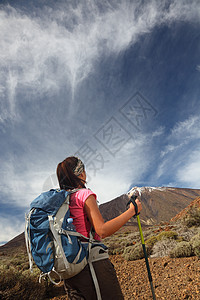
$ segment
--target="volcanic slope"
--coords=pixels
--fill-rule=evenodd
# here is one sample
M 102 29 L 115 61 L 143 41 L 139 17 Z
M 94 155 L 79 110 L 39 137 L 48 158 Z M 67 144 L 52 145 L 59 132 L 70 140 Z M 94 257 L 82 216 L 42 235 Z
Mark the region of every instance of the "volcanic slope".
M 138 189 L 141 193 L 141 200 L 143 208 L 141 214 L 140 219 L 143 224 L 149 225 L 158 224 L 163 221 L 167 222 L 179 213 L 186 207 L 196 198 L 200 195 L 200 189 L 172 188 L 174 187 L 143 187 L 141 188 L 135 187 L 131 190 Z M 123 195 L 105 203 L 100 205 L 100 210 L 102 214 L 105 221 L 109 220 L 117 216 L 126 210 L 126 205 L 128 201 L 127 195 Z M 131 219 L 130 223 L 134 221 Z
M 188 213 L 190 209 L 195 208 L 200 208 L 200 197 L 198 197 L 192 201 L 189 205 L 180 212 L 170 220 L 170 222 L 174 222 L 178 220 L 180 220 Z

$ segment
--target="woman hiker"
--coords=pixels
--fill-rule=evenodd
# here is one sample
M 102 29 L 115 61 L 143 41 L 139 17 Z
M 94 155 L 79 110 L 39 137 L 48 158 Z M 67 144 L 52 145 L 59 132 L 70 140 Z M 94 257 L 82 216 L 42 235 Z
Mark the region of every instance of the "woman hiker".
M 129 219 L 135 215 L 135 207 L 131 202 L 129 209 L 117 217 L 105 223 L 99 210 L 97 202 L 97 195 L 90 190 L 86 188 L 86 174 L 84 164 L 79 158 L 73 156 L 66 159 L 57 165 L 57 175 L 59 183 L 61 189 L 70 190 L 75 189 L 81 189 L 70 195 L 70 211 L 76 231 L 87 237 L 89 237 L 91 226 L 94 228 L 95 232 L 94 239 L 99 241 L 102 239 L 111 235 L 121 228 Z M 104 259 L 93 263 L 98 282 L 100 289 L 102 300 L 117 300 L 124 299 L 114 268 L 109 259 Z M 67 295 L 70 300 L 97 300 L 96 292 L 88 264 L 86 267 L 78 274 L 71 278 L 65 280 L 65 284 Z M 140 201 L 136 198 L 136 203 L 138 207 L 138 212 L 140 212 L 142 208 Z

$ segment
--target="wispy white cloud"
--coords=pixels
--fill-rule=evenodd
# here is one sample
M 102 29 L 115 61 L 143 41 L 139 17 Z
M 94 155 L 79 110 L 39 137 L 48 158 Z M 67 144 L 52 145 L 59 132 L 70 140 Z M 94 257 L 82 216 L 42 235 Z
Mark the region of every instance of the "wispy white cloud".
M 150 1 L 144 2 L 142 6 L 140 1 L 134 1 L 102 2 L 101 8 L 92 0 L 91 1 L 79 2 L 75 5 L 61 1 L 53 8 L 46 6 L 41 9 L 37 8 L 37 14 L 27 14 L 23 11 L 17 10 L 9 6 L 2 6 L 0 13 L 0 33 L 1 45 L 0 62 L 1 70 L 0 74 L 1 84 L 0 92 L 3 97 L 1 97 L 1 115 L 0 119 L 3 120 L 9 117 L 13 118 L 17 117 L 16 98 L 16 94 L 22 89 L 28 92 L 29 98 L 23 101 L 33 100 L 37 101 L 38 96 L 42 94 L 56 94 L 63 85 L 70 86 L 72 99 L 79 84 L 92 72 L 96 62 L 101 55 L 117 54 L 136 41 L 138 37 L 144 33 L 151 31 L 154 26 L 176 20 L 194 21 L 199 19 L 198 1 L 172 1 L 170 5 L 167 5 L 168 1 Z
M 188 155 L 187 159 L 185 162 L 183 161 L 182 167 L 179 168 L 176 175 L 176 180 L 180 182 L 184 185 L 191 186 L 194 188 L 200 188 L 200 148 L 198 147 L 195 151 L 191 151 L 190 155 Z
M 198 22 L 199 20 L 199 16 L 200 12 L 199 7 L 199 3 L 197 0 L 188 2 L 187 0 L 179 1 L 174 0 L 170 2 L 168 2 L 168 13 L 167 14 L 164 10 L 163 12 L 165 21 L 169 21 L 170 22 L 174 20 L 189 21 L 194 22 Z M 166 5 L 167 3 L 166 1 L 164 5 Z M 157 4 L 159 2 L 158 0 Z
M 152 137 L 152 133 L 146 134 L 138 134 L 137 138 L 131 140 L 122 147 L 115 157 L 107 156 L 108 162 L 103 169 L 98 172 L 96 176 L 92 178 L 91 182 L 89 182 L 89 186 L 96 191 L 99 197 L 100 204 L 107 201 L 115 198 L 122 194 L 126 193 L 134 183 L 137 183 L 143 181 L 143 177 L 148 170 L 150 165 L 152 164 L 152 160 L 155 158 L 154 145 L 155 140 L 158 136 Z M 87 171 L 87 164 L 86 169 Z
M 175 124 L 170 133 L 166 138 L 166 142 L 167 144 L 160 153 L 161 159 L 157 169 L 156 178 L 167 175 L 176 183 L 176 185 L 192 187 L 198 187 L 198 181 L 199 177 L 198 173 L 199 167 L 199 157 L 200 135 L 200 117 L 197 115 L 193 115 L 183 121 L 180 121 Z
M 161 151 L 161 157 L 163 157 L 168 154 L 171 153 L 181 150 L 184 147 L 188 147 L 188 144 L 199 139 L 200 137 L 200 120 L 199 116 L 195 115 L 194 116 L 190 116 L 190 117 L 183 121 L 179 121 L 175 124 L 170 133 L 166 138 L 167 144 L 164 149 L 164 150 Z
M 167 155 L 167 154 L 174 153 L 187 144 L 187 142 L 184 142 L 180 143 L 175 144 L 177 145 L 171 144 L 170 144 L 166 146 L 165 147 L 163 151 L 162 150 L 160 154 L 161 156 L 162 157 L 163 157 Z
M 151 133 L 151 135 L 154 139 L 154 137 L 158 137 L 163 135 L 165 131 L 165 127 L 164 126 L 160 126 L 159 128 Z
M 0 237 L 0 246 L 2 242 L 5 242 L 10 240 L 18 235 L 24 231 L 24 222 L 23 222 L 16 216 L 17 217 L 13 216 L 12 217 L 11 219 L 10 216 L 3 215 L 5 216 L 0 216 L 0 228 L 3 228 L 3 230 L 1 230 Z
M 10 240 L 16 236 L 24 231 L 24 222 L 23 222 L 16 216 L 17 217 L 13 216 L 12 217 L 11 219 L 9 216 L 4 215 L 2 216 L 1 214 L 0 219 L 0 226 L 1 230 L 0 237 L 0 246 L 2 242 L 5 242 Z M 3 231 L 2 229 L 3 227 Z
M 26 163 L 26 169 L 24 170 L 12 160 L 4 161 L 1 160 L 1 164 L 3 172 L 1 172 L 1 181 L 0 185 L 1 193 L 5 196 L 1 198 L 1 203 L 7 203 L 9 198 L 10 205 L 14 204 L 15 206 L 27 208 L 32 200 L 39 194 L 43 191 L 43 187 L 45 182 L 49 176 L 52 172 L 48 164 L 45 168 L 44 166 L 40 169 L 32 163 Z
M 200 120 L 199 116 L 195 115 L 193 116 L 191 116 L 185 120 L 177 123 L 172 130 L 170 135 L 169 138 L 181 138 L 181 140 L 184 136 L 184 140 L 186 138 L 192 139 L 196 139 L 200 138 Z

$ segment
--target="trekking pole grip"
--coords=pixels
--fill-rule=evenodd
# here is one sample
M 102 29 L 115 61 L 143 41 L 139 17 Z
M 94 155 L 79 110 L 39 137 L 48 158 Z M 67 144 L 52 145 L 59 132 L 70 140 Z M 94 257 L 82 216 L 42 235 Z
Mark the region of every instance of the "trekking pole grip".
M 141 213 L 138 213 L 138 207 L 136 202 L 134 201 L 138 198 L 137 197 L 136 195 L 132 195 L 130 199 L 127 204 L 127 208 L 130 204 L 131 203 L 134 205 L 135 209 L 135 215 L 132 217 L 135 217 Z

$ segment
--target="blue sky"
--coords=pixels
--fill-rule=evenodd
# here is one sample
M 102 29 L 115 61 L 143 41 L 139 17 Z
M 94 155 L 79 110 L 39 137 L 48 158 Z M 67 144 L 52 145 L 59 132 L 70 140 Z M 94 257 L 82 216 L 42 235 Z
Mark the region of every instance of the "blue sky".
M 57 164 L 67 156 L 77 154 L 85 161 L 88 175 L 88 186 L 97 192 L 100 204 L 127 192 L 131 186 L 166 186 L 199 188 L 200 176 L 200 17 L 200 1 L 77 1 L 24 1 L 0 1 L 0 136 L 1 140 L 0 155 L 0 243 L 6 242 L 24 230 L 24 214 L 28 209 L 30 202 L 43 191 L 57 186 L 55 172 Z

